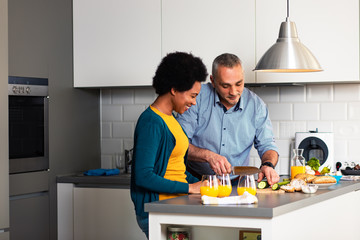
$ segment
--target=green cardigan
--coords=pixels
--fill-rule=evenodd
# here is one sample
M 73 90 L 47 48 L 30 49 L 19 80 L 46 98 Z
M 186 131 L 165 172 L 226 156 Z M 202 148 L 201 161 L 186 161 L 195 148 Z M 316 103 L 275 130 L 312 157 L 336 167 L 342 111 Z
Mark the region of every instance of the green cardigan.
M 148 213 L 144 211 L 144 204 L 149 202 L 158 201 L 159 199 L 159 193 L 188 193 L 189 183 L 194 183 L 199 180 L 186 171 L 187 179 L 188 183 L 185 183 L 162 178 L 165 174 L 169 158 L 175 146 L 175 139 L 173 135 L 162 118 L 148 107 L 140 116 L 137 123 L 134 136 L 134 147 L 131 180 L 131 198 L 134 204 L 136 215 L 143 217 L 147 217 Z M 187 152 L 184 159 L 186 165 Z

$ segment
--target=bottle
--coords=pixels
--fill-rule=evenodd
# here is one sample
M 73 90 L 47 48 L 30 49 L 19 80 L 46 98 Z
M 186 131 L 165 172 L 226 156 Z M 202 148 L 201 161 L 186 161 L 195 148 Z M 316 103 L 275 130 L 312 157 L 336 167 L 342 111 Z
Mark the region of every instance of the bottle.
M 291 160 L 291 179 L 294 179 L 295 176 L 300 173 L 305 173 L 305 158 L 302 156 L 304 149 L 293 149 L 293 156 Z

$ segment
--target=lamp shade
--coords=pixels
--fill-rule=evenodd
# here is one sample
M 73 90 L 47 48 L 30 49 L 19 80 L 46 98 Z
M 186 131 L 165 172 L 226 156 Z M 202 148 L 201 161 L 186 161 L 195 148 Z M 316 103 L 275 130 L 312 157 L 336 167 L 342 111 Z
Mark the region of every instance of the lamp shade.
M 280 27 L 279 36 L 275 44 L 264 54 L 255 67 L 254 71 L 263 72 L 312 72 L 323 71 L 320 65 L 309 49 L 302 44 L 298 38 L 296 27 L 295 23 L 288 20 L 288 17 L 285 22 L 282 22 Z

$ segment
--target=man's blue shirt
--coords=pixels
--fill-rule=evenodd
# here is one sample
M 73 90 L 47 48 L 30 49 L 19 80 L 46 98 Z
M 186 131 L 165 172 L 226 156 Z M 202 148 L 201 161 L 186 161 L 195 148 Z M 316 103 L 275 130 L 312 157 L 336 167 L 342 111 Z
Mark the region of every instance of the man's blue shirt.
M 238 103 L 228 110 L 224 107 L 211 83 L 207 83 L 202 85 L 200 93 L 197 97 L 195 105 L 182 114 L 178 114 L 177 119 L 188 135 L 191 144 L 198 147 L 207 149 L 226 157 L 232 166 L 247 166 L 249 162 L 250 151 L 253 144 L 261 158 L 264 153 L 269 150 L 279 151 L 275 144 L 271 122 L 266 104 L 254 93 L 245 87 Z M 187 166 L 200 175 L 213 173 L 208 163 L 189 161 Z

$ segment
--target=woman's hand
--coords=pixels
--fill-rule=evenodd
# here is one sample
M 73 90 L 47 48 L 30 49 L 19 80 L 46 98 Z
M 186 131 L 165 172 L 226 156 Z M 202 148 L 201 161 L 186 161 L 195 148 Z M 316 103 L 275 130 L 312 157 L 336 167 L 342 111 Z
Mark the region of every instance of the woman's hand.
M 200 193 L 200 191 L 201 181 L 191 184 L 189 184 L 189 189 L 188 193 L 192 194 L 195 193 Z

